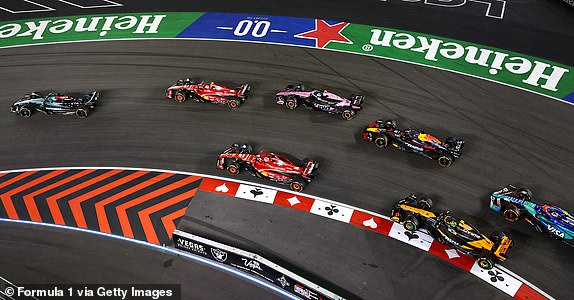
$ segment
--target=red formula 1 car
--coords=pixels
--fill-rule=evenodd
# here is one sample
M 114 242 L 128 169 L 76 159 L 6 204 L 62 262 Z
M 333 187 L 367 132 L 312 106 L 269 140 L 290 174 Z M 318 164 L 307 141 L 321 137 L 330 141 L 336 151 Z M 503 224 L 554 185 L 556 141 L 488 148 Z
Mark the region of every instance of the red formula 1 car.
M 189 98 L 195 99 L 198 102 L 211 102 L 215 104 L 226 104 L 232 109 L 237 109 L 247 97 L 250 87 L 248 84 L 243 84 L 235 89 L 231 89 L 213 82 L 208 83 L 202 82 L 195 84 L 189 78 L 184 80 L 180 79 L 166 90 L 166 98 L 170 99 L 174 98 L 177 102 L 183 102 Z
M 254 176 L 267 179 L 276 182 L 289 185 L 291 189 L 298 192 L 302 191 L 306 184 L 310 183 L 314 177 L 319 164 L 315 161 L 308 159 L 304 160 L 300 166 L 297 166 L 284 157 L 274 153 L 261 151 L 257 154 L 253 154 L 252 147 L 246 144 L 240 145 L 234 144 L 219 155 L 216 167 L 219 169 L 225 169 L 229 174 L 234 175 L 239 174 L 241 170 L 247 170 Z

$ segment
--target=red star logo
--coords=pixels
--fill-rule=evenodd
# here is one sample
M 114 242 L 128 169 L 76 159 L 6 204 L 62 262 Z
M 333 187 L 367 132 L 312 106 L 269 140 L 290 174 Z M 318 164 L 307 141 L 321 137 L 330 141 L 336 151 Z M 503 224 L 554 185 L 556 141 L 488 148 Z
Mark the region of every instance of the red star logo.
M 340 33 L 350 24 L 347 22 L 343 22 L 332 25 L 327 24 L 324 20 L 316 19 L 315 22 L 315 29 L 295 35 L 295 37 L 302 38 L 315 39 L 317 48 L 323 48 L 332 41 L 349 44 L 353 43 L 343 35 Z

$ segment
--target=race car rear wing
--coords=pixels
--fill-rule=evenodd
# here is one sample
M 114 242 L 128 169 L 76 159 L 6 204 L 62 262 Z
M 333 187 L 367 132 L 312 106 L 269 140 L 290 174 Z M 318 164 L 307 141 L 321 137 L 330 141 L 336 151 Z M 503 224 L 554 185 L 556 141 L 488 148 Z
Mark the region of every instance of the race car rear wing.
M 507 259 L 507 254 L 508 250 L 512 247 L 513 243 L 513 241 L 509 239 L 506 235 L 504 235 L 502 240 L 498 246 L 497 247 L 494 253 L 495 256 L 503 261 Z
M 429 211 L 419 208 L 404 204 L 400 204 L 399 207 L 400 208 L 406 211 L 411 211 L 409 212 L 415 213 L 428 218 L 437 218 L 436 214 L 430 211 Z
M 289 91 L 300 92 L 305 91 L 305 86 L 301 83 L 297 83 L 299 84 L 293 84 L 289 85 L 281 91 Z
M 225 158 L 246 159 L 252 155 L 253 150 L 251 145 L 247 144 L 240 144 L 234 143 L 220 154 L 218 157 L 218 161 L 216 165 L 217 168 L 222 169 L 224 168 L 223 163 Z
M 535 204 L 531 202 L 521 199 L 516 198 L 513 194 L 518 189 L 512 185 L 508 185 L 503 188 L 490 194 L 490 208 L 496 212 L 500 212 L 505 204 L 505 203 L 509 203 L 514 205 L 523 206 L 535 206 Z
M 364 100 L 364 96 L 362 95 L 352 95 L 351 98 L 351 106 L 355 109 L 361 109 Z
M 451 137 L 449 137 L 445 143 L 445 145 L 449 151 L 455 158 L 459 158 L 462 154 L 462 150 L 464 146 L 465 143 L 463 139 L 458 139 Z
M 504 195 L 511 193 L 517 190 L 517 188 L 513 185 L 508 185 L 503 188 L 497 191 L 493 192 L 493 194 L 497 194 Z
M 84 101 L 84 104 L 88 106 L 93 106 L 98 101 L 100 93 L 96 91 L 94 91 L 88 94 L 83 97 Z
M 249 84 L 246 83 L 241 85 L 237 94 L 238 97 L 242 97 L 245 98 L 250 90 L 250 88 Z
M 308 160 L 303 167 L 304 167 L 304 169 L 302 175 L 305 178 L 313 178 L 315 175 L 317 168 L 318 170 L 319 164 L 319 163 L 315 161 L 311 160 Z
M 216 164 L 216 168 L 220 169 L 224 169 L 224 164 L 225 158 L 231 155 L 239 153 L 238 152 L 239 145 L 237 144 L 233 144 L 233 145 L 222 152 L 218 157 L 217 163 Z

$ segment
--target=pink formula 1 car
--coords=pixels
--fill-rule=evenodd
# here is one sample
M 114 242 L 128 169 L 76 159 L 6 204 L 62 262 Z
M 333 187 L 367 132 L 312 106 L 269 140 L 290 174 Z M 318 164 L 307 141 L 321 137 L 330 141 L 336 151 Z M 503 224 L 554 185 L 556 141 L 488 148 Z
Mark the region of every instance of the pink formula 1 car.
M 360 95 L 351 95 L 350 99 L 343 98 L 331 92 L 317 90 L 305 91 L 303 84 L 299 84 L 295 85 L 290 85 L 276 94 L 276 103 L 280 105 L 285 105 L 287 108 L 292 110 L 296 108 L 300 105 L 303 105 L 311 109 L 328 112 L 328 113 L 341 115 L 346 120 L 351 120 L 355 115 L 358 110 L 362 109 L 362 104 L 365 96 Z
M 286 158 L 280 155 L 269 152 L 261 151 L 257 154 L 253 154 L 252 147 L 246 144 L 240 145 L 234 144 L 219 155 L 216 167 L 219 169 L 225 169 L 230 175 L 238 175 L 242 169 L 249 172 L 254 176 L 261 178 L 265 178 L 269 180 L 283 184 L 288 184 L 293 191 L 301 192 L 307 184 L 311 182 L 314 177 L 319 164 L 315 161 L 307 159 L 299 166 L 295 165 Z
M 191 98 L 199 102 L 210 102 L 216 104 L 226 104 L 232 109 L 237 109 L 247 97 L 250 87 L 248 84 L 244 84 L 234 89 L 228 88 L 213 82 L 208 83 L 202 82 L 195 84 L 189 79 L 179 80 L 173 85 L 168 88 L 166 92 L 166 98 L 172 99 L 173 98 L 179 102 L 184 102 L 187 98 Z

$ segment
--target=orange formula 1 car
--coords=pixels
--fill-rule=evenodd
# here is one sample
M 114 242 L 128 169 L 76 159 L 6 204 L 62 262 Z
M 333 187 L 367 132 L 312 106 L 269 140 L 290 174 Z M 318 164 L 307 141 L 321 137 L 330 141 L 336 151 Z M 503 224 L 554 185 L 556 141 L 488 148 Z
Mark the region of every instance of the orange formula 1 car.
M 432 204 L 432 200 L 427 197 L 421 197 L 419 198 L 415 195 L 411 195 L 395 203 L 391 215 L 391 219 L 402 224 L 406 230 L 413 231 L 420 229 L 427 231 L 434 239 L 472 257 L 476 258 L 479 266 L 484 269 L 492 269 L 495 262 L 501 262 L 507 259 L 506 253 L 512 247 L 513 243 L 503 232 L 497 231 L 493 232 L 488 238 L 471 225 L 462 220 L 451 215 L 449 211 L 438 213 L 431 212 Z

